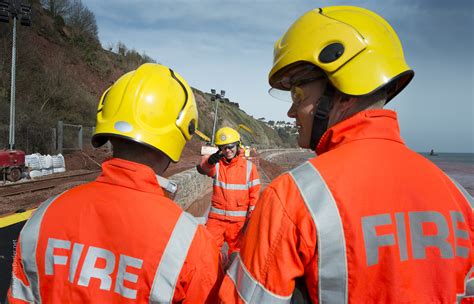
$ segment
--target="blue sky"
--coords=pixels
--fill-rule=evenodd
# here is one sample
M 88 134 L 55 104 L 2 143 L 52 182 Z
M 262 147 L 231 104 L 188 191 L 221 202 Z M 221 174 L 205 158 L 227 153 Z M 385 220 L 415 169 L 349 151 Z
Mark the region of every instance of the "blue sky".
M 474 0 L 395 0 L 373 1 L 342 1 L 264 0 L 260 1 L 240 0 L 216 0 L 194 1 L 167 0 L 163 1 L 83 0 L 84 4 L 96 14 L 101 43 L 105 47 L 115 44 L 119 41 L 140 52 L 144 52 L 160 63 L 170 66 L 184 77 L 192 86 L 204 91 L 225 89 L 230 100 L 239 103 L 241 108 L 254 117 L 264 117 L 268 120 L 290 120 L 286 115 L 289 104 L 273 99 L 267 92 L 268 88 L 267 76 L 272 63 L 273 44 L 297 18 L 310 9 L 332 5 L 354 5 L 371 9 L 385 18 L 396 30 L 404 47 L 406 60 L 415 71 L 415 77 L 411 84 L 387 106 L 398 111 L 402 135 L 408 146 L 418 151 L 459 152 L 474 152 Z

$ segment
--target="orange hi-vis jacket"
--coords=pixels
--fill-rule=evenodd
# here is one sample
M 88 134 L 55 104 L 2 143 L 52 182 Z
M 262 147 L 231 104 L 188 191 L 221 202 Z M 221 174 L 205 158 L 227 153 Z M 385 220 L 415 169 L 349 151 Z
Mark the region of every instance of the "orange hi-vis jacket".
M 250 220 L 240 253 L 227 272 L 219 294 L 221 301 L 225 303 L 289 303 L 298 277 L 303 277 L 312 303 L 449 303 L 473 300 L 474 280 L 468 280 L 473 271 L 474 222 L 471 196 L 427 159 L 407 148 L 400 138 L 396 113 L 389 110 L 367 110 L 359 113 L 331 127 L 323 136 L 317 148 L 318 156 L 274 180 L 264 191 Z
M 43 203 L 26 224 L 21 232 L 13 265 L 13 277 L 9 292 L 9 303 L 85 303 L 89 302 L 100 303 L 215 303 L 221 276 L 219 252 L 211 235 L 189 215 L 165 195 L 157 180 L 163 181 L 155 175 L 152 169 L 144 165 L 115 158 L 103 163 L 103 171 L 96 181 L 74 188 Z
M 211 207 L 208 217 L 218 219 L 230 221 L 245 221 L 250 215 L 254 209 L 258 199 L 261 187 L 258 172 L 254 163 L 249 160 L 244 159 L 240 153 L 229 162 L 223 157 L 216 165 L 209 165 L 207 161 L 208 157 L 204 158 L 200 166 L 204 173 L 213 178 L 213 191 Z

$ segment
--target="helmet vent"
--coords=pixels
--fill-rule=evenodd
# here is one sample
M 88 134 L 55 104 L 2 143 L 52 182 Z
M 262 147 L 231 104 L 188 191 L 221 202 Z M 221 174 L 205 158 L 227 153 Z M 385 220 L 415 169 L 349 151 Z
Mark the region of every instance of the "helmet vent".
M 328 63 L 332 62 L 336 60 L 343 55 L 344 51 L 344 46 L 340 43 L 332 43 L 324 48 L 319 55 L 319 61 L 323 63 Z
M 189 123 L 188 130 L 189 134 L 192 135 L 195 133 L 195 121 L 193 120 Z

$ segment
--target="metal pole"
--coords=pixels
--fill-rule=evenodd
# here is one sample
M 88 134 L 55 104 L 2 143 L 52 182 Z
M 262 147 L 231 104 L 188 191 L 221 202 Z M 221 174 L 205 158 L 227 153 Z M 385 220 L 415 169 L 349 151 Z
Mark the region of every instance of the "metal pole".
M 16 15 L 13 18 L 13 28 L 12 51 L 12 55 L 11 78 L 11 84 L 10 117 L 9 143 L 9 149 L 14 151 L 15 147 L 15 92 L 16 70 Z
M 83 149 L 83 127 L 84 126 L 80 125 L 78 137 L 78 145 L 80 150 L 82 151 Z
M 217 114 L 219 98 L 216 97 L 216 101 L 215 110 L 213 126 L 212 139 L 211 144 L 214 145 L 215 141 L 216 124 L 217 122 Z

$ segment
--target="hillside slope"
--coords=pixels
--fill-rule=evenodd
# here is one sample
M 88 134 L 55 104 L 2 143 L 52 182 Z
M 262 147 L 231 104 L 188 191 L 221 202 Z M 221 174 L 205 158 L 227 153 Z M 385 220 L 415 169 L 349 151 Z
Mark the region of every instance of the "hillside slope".
M 218 118 L 216 124 L 216 130 L 221 127 L 228 126 L 235 128 L 242 124 L 251 129 L 254 133 L 254 135 L 244 130 L 238 130 L 241 135 L 243 144 L 263 147 L 282 146 L 286 145 L 279 136 L 277 131 L 271 128 L 265 123 L 255 119 L 237 106 L 237 104 L 230 101 L 220 102 L 217 110 Z M 199 129 L 211 138 L 214 118 L 215 102 L 210 100 L 210 95 L 194 88 L 194 92 L 198 106 L 200 122 L 199 125 Z

